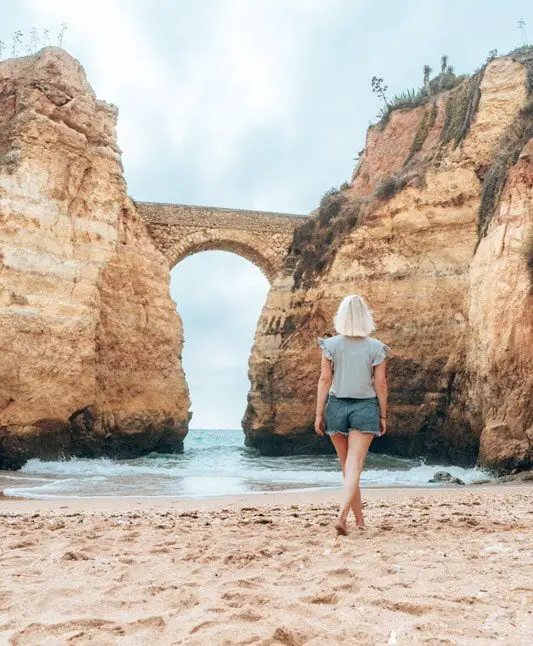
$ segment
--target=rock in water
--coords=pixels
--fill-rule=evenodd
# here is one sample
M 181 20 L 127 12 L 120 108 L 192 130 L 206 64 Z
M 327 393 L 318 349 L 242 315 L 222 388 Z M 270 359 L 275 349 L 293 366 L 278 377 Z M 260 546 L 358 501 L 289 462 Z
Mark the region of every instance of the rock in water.
M 460 479 L 445 471 L 439 471 L 434 474 L 432 479 L 428 480 L 429 483 L 444 482 L 449 482 L 462 485 L 466 484 Z

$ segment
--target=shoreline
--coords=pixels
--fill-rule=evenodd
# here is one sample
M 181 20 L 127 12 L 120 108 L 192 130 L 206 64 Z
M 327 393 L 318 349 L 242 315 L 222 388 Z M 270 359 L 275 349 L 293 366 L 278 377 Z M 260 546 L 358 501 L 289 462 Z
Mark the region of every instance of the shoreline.
M 340 498 L 342 487 L 321 488 L 311 491 L 302 491 L 260 492 L 191 498 L 167 496 L 123 496 L 35 498 L 27 498 L 0 494 L 0 514 L 9 511 L 32 513 L 37 511 L 68 512 L 106 512 L 155 511 L 166 509 L 171 511 L 188 510 L 218 511 L 224 508 L 238 509 L 249 506 L 265 508 L 283 505 L 336 504 Z M 533 481 L 507 483 L 470 485 L 456 485 L 446 484 L 431 486 L 380 487 L 374 486 L 361 489 L 363 502 L 385 499 L 405 500 L 417 496 L 432 498 L 442 496 L 479 492 L 492 493 L 533 490 Z

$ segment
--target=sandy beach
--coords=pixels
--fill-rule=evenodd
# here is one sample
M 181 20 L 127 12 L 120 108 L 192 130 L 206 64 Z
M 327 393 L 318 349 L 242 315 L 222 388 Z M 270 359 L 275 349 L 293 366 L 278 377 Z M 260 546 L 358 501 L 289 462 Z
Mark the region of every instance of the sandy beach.
M 340 490 L 186 500 L 168 499 L 0 500 L 2 579 L 0 597 L 0 643 L 17 645 L 94 644 L 280 645 L 379 644 L 528 644 L 533 632 L 533 485 L 476 486 L 432 489 L 365 489 L 366 530 L 352 529 L 348 537 L 336 537 L 331 527 Z

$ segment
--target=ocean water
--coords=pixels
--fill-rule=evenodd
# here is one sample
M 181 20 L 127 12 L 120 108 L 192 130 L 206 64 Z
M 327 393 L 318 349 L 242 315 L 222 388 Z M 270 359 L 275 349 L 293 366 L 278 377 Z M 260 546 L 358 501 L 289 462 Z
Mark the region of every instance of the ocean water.
M 255 449 L 244 447 L 242 430 L 191 430 L 185 440 L 185 451 L 181 454 L 151 454 L 141 458 L 125 460 L 99 459 L 73 459 L 57 461 L 30 460 L 17 472 L 0 472 L 0 488 L 5 495 L 29 498 L 127 497 L 154 496 L 196 498 L 224 495 L 334 488 L 341 485 L 342 479 L 337 459 L 334 455 L 270 457 L 260 456 Z M 428 481 L 437 470 L 446 470 L 468 483 L 491 476 L 480 469 L 451 466 L 428 465 L 422 461 L 368 453 L 362 478 L 362 486 L 443 486 L 438 484 L 428 485 Z

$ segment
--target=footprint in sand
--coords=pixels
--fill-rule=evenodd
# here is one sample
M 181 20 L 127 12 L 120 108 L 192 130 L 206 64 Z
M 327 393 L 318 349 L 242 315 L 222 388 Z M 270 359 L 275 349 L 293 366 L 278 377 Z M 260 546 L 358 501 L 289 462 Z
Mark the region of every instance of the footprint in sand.
M 333 605 L 339 602 L 339 597 L 334 593 L 329 593 L 327 594 L 321 594 L 304 597 L 301 600 L 307 603 L 314 604 L 318 604 Z
M 11 550 L 18 549 L 24 549 L 33 547 L 37 546 L 35 542 L 30 540 L 24 540 L 20 541 L 17 541 L 11 544 L 7 544 L 7 549 Z
M 190 634 L 194 634 L 206 628 L 213 627 L 218 625 L 218 622 L 208 620 L 210 621 L 205 621 L 198 624 L 192 628 L 189 632 Z
M 166 622 L 162 616 L 150 616 L 129 623 L 124 627 L 123 632 L 124 634 L 129 635 L 148 629 L 153 629 L 159 632 L 166 627 Z
M 270 599 L 267 597 L 250 593 L 241 592 L 237 590 L 228 590 L 221 595 L 221 599 L 226 602 L 229 607 L 238 608 L 248 605 L 255 607 L 261 606 L 269 603 Z
M 355 583 L 343 583 L 345 584 L 333 585 L 331 587 L 334 592 L 355 592 L 360 589 L 360 585 L 359 585 Z
M 206 608 L 206 611 L 209 612 L 220 613 L 224 613 L 228 611 L 229 610 L 225 607 L 218 606 L 214 606 L 212 607 Z
M 119 563 L 127 565 L 131 565 L 136 562 L 134 558 L 126 557 L 121 557 L 123 558 L 119 558 L 118 561 Z
M 247 646 L 252 644 L 256 644 L 259 642 L 264 645 L 266 646 L 267 642 L 262 641 L 261 637 L 257 635 L 253 635 L 251 636 L 243 639 L 236 642 L 235 641 L 235 646 Z M 269 641 L 268 644 L 270 643 Z
M 263 619 L 262 615 L 255 612 L 252 609 L 248 608 L 231 616 L 230 619 L 234 619 L 239 620 L 250 622 L 257 622 Z
M 237 552 L 232 554 L 227 555 L 223 560 L 223 564 L 231 564 L 243 566 L 255 560 L 259 556 L 254 553 Z
M 308 640 L 312 638 L 312 635 L 307 635 L 285 627 L 280 627 L 275 630 L 273 634 L 272 639 L 286 646 L 303 646 Z
M 406 602 L 396 602 L 384 600 L 379 600 L 372 603 L 388 610 L 401 612 L 412 615 L 419 616 L 429 613 L 435 610 L 435 608 L 428 606 Z
M 236 581 L 231 582 L 231 585 L 234 585 L 240 588 L 251 589 L 259 588 L 261 584 L 264 583 L 264 579 L 261 577 L 251 577 L 251 578 L 235 580 Z
M 123 634 L 123 627 L 115 622 L 96 618 L 90 619 L 79 619 L 53 624 L 46 624 L 36 623 L 30 624 L 11 637 L 10 646 L 33 646 L 40 644 L 66 643 L 74 638 L 85 637 L 88 643 L 108 643 L 107 638 L 104 642 L 105 637 L 117 636 Z
M 327 571 L 327 575 L 329 576 L 336 577 L 340 577 L 342 578 L 347 577 L 352 578 L 357 575 L 348 568 L 338 568 L 331 570 Z
M 62 555 L 62 560 L 71 561 L 86 561 L 90 559 L 90 556 L 83 552 L 79 551 L 67 551 Z
M 175 584 L 169 585 L 152 585 L 145 588 L 145 591 L 152 596 L 154 596 L 165 592 L 169 590 L 175 590 L 179 589 L 179 586 Z

